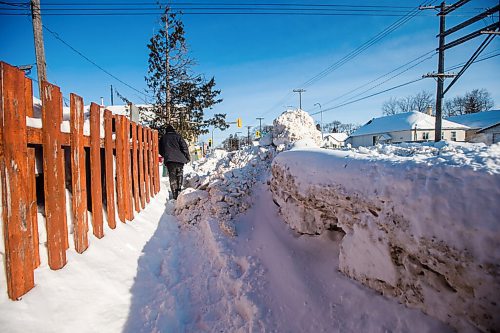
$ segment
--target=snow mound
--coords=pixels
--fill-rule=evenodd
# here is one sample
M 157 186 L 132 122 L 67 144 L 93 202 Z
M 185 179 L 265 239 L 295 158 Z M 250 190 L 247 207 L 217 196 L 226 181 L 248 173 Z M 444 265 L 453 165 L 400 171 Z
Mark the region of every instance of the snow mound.
M 310 139 L 315 143 L 317 147 L 320 147 L 322 143 L 321 136 L 321 132 L 316 129 L 313 118 L 306 112 L 302 110 L 290 110 L 283 113 L 273 121 L 273 129 L 272 133 L 273 139 L 273 144 L 276 146 L 284 145 L 287 149 L 290 148 L 293 142 L 303 139 Z
M 498 294 L 490 291 L 500 289 L 497 266 L 500 261 L 498 246 L 500 238 L 498 197 L 500 199 L 500 145 L 462 144 L 443 142 L 436 144 L 408 144 L 366 147 L 355 150 L 337 151 L 318 149 L 293 150 L 281 153 L 273 160 L 271 186 L 274 201 L 280 208 L 280 213 L 291 228 L 305 234 L 322 234 L 326 229 L 339 228 L 346 233 L 340 244 L 339 269 L 348 276 L 386 295 L 391 296 L 410 306 L 419 308 L 462 331 L 493 330 L 500 325 Z
M 185 181 L 185 190 L 180 193 L 175 206 L 175 213 L 181 222 L 188 223 L 196 223 L 210 219 L 219 220 L 219 227 L 228 235 L 233 236 L 237 235 L 233 220 L 235 216 L 244 212 L 251 206 L 250 197 L 252 188 L 262 177 L 270 173 L 270 164 L 276 153 L 273 146 L 263 147 L 259 146 L 224 154 L 220 153 L 195 163 L 192 171 L 186 174 Z

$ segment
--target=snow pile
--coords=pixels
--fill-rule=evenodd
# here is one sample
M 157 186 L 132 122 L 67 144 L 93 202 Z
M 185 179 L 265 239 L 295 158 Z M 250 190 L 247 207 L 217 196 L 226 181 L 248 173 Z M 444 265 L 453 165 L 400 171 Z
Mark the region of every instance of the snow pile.
M 221 228 L 227 235 L 236 236 L 236 231 L 233 221 L 234 217 L 246 211 L 251 205 L 249 198 L 253 186 L 270 172 L 270 165 L 277 152 L 286 149 L 297 149 L 307 147 L 318 147 L 321 143 L 321 133 L 315 128 L 313 119 L 305 112 L 301 110 L 283 112 L 274 122 L 274 127 L 272 133 L 272 141 L 267 137 L 262 139 L 259 146 L 248 147 L 244 149 L 229 153 L 219 150 L 215 150 L 212 156 L 202 161 L 193 163 L 193 171 L 186 170 L 185 189 L 176 201 L 175 212 L 179 219 L 186 223 L 196 223 L 205 218 L 212 218 L 218 220 Z
M 372 159 L 381 159 L 411 161 L 415 163 L 423 163 L 429 166 L 442 165 L 471 168 L 477 171 L 484 171 L 488 173 L 500 173 L 500 144 L 494 144 L 489 146 L 482 143 L 475 144 L 471 143 L 461 143 L 442 141 L 437 143 L 403 143 L 395 145 L 385 145 L 379 144 L 375 146 L 367 147 L 359 147 L 355 149 L 351 149 L 352 152 L 363 154 Z
M 176 202 L 175 213 L 182 222 L 189 223 L 196 223 L 204 219 L 215 219 L 219 221 L 219 225 L 224 232 L 232 236 L 236 236 L 236 231 L 232 221 L 234 217 L 246 211 L 252 205 L 249 200 L 252 186 L 264 175 L 269 173 L 270 163 L 276 153 L 273 146 L 263 147 L 256 146 L 229 153 L 217 153 L 210 157 L 195 164 L 193 171 L 186 174 L 185 190 L 181 192 Z
M 273 121 L 273 129 L 272 133 L 273 139 L 273 144 L 278 147 L 278 150 L 281 150 L 282 145 L 286 148 L 290 148 L 292 143 L 303 139 L 310 139 L 315 143 L 318 148 L 322 145 L 321 132 L 316 129 L 313 118 L 306 112 L 301 110 L 291 110 L 283 113 Z
M 491 146 L 443 143 L 435 145 L 399 145 L 364 148 L 354 151 L 333 151 L 318 149 L 294 150 L 282 153 L 273 160 L 271 189 L 282 216 L 293 229 L 306 234 L 322 234 L 326 229 L 340 228 L 346 233 L 341 242 L 339 269 L 347 275 L 384 294 L 395 297 L 401 302 L 421 309 L 460 330 L 493 330 L 500 327 L 500 298 L 496 290 L 500 290 L 500 280 L 498 272 L 500 234 L 498 197 L 500 198 L 500 145 Z

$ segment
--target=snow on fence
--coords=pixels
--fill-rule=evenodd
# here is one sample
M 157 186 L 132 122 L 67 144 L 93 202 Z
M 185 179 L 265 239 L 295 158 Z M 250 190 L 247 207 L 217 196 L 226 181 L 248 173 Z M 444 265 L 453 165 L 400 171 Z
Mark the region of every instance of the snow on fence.
M 115 193 L 119 220 L 123 222 L 134 219 L 134 208 L 138 213 L 160 189 L 159 172 L 157 165 L 158 147 L 158 132 L 129 121 L 125 116 L 114 115 L 108 110 L 104 110 L 104 138 L 101 137 L 101 108 L 93 102 L 90 107 L 90 136 L 84 135 L 84 120 L 83 99 L 75 94 L 70 95 L 70 133 L 61 132 L 61 124 L 63 119 L 62 96 L 59 87 L 42 81 L 42 128 L 27 127 L 27 117 L 33 117 L 32 81 L 24 76 L 24 72 L 0 61 L 0 165 L 2 217 L 5 249 L 5 264 L 8 296 L 14 301 L 34 287 L 34 271 L 40 264 L 37 213 L 37 195 L 35 167 L 35 149 L 41 150 L 43 157 L 43 185 L 49 267 L 54 270 L 62 268 L 66 263 L 66 251 L 69 247 L 66 214 L 66 162 L 70 167 L 74 247 L 78 253 L 83 253 L 88 247 L 88 228 L 87 203 L 89 190 L 93 233 L 98 238 L 103 238 L 103 206 L 105 201 L 108 225 L 112 229 L 116 228 L 115 213 Z M 65 161 L 64 147 L 70 148 L 71 162 Z M 86 149 L 90 151 L 90 163 L 86 163 Z M 87 182 L 87 175 L 91 176 L 91 181 Z

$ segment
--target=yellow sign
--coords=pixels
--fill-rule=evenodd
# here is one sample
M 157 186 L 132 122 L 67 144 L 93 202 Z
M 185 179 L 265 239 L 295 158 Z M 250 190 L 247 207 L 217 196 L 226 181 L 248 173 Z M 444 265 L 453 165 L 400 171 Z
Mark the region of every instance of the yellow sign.
M 257 130 L 255 134 L 256 139 L 257 138 L 260 138 L 261 136 L 261 135 L 260 131 Z

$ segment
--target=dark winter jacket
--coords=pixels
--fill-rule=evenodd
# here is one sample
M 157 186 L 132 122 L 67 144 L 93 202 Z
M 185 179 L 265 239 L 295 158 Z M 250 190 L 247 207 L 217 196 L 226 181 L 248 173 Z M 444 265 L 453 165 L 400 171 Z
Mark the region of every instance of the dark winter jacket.
M 167 125 L 166 132 L 161 138 L 159 144 L 159 150 L 160 154 L 164 159 L 164 163 L 169 162 L 175 162 L 184 164 L 190 161 L 190 157 L 189 153 L 188 146 L 185 141 L 175 130 L 171 125 Z

